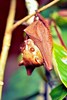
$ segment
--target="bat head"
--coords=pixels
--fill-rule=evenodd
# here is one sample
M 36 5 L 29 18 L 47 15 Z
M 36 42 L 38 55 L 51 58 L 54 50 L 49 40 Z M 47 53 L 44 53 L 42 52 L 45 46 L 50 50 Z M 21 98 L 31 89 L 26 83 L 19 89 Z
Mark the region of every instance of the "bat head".
M 38 67 L 43 64 L 43 58 L 41 53 L 38 47 L 34 44 L 33 40 L 29 39 L 27 39 L 26 41 L 25 39 L 23 46 L 21 47 L 22 59 L 19 65 L 25 65 L 27 72 L 28 75 L 30 75 L 35 68 Z

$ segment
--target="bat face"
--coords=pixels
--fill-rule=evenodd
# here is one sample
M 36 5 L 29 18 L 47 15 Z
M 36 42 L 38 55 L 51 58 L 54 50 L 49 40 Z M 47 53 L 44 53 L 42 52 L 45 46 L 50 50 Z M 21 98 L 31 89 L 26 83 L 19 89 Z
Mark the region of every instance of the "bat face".
M 30 75 L 36 66 L 37 67 L 38 67 L 43 64 L 43 58 L 41 53 L 39 49 L 34 43 L 31 39 L 28 39 L 24 41 L 24 44 L 22 48 L 21 46 L 21 51 L 23 58 L 21 62 L 20 61 L 20 65 L 24 64 L 25 65 L 27 70 L 27 74 Z

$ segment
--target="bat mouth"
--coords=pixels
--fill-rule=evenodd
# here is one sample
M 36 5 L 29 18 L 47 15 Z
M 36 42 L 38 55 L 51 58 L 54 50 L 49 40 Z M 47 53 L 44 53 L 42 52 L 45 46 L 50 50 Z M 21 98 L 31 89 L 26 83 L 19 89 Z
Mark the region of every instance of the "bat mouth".
M 36 64 L 32 62 L 25 59 L 24 60 L 21 60 L 20 64 L 19 62 L 19 66 L 25 65 L 24 66 L 26 67 L 27 75 L 31 75 L 33 71 L 36 67 L 39 67 L 44 64 L 37 64 L 39 63 Z

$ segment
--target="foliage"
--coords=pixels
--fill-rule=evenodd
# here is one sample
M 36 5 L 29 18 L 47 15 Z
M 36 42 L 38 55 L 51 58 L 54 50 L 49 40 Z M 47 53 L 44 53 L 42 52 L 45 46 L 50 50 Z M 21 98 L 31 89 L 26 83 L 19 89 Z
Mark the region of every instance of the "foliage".
M 59 26 L 66 25 L 67 23 L 67 17 L 64 17 L 60 16 L 58 12 L 54 12 L 50 15 L 51 17 L 52 18 L 53 18 Z
M 66 98 L 67 92 L 67 88 L 65 88 L 63 84 L 61 84 L 59 85 L 52 90 L 50 94 L 52 98 L 52 100 L 63 100 L 64 98 L 65 96 Z
M 63 84 L 67 87 L 67 51 L 61 46 L 54 43 L 53 52 L 53 60 L 54 68 L 59 77 Z

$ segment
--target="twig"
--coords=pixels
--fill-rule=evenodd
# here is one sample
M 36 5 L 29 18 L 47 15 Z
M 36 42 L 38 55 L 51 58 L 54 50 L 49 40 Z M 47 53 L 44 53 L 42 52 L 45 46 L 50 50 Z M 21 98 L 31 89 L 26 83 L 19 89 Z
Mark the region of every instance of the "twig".
M 2 97 L 2 92 L 3 82 L 4 74 L 5 66 L 8 54 L 8 52 L 10 47 L 12 34 L 12 30 L 11 29 L 13 25 L 14 21 L 15 12 L 16 4 L 16 0 L 11 0 L 11 3 L 9 12 L 9 16 L 8 16 L 6 28 L 4 37 L 3 42 L 2 50 L 1 54 L 0 65 L 0 100 L 2 100 L 1 95 Z
M 53 22 L 54 26 L 55 29 L 58 37 L 62 46 L 66 49 L 67 49 L 67 48 L 65 44 L 59 31 L 57 27 L 56 23 L 54 19 L 50 20 Z
M 21 24 L 36 14 L 36 12 L 34 13 L 32 14 L 27 16 L 22 19 L 18 21 L 13 25 L 12 30 L 13 30 Z M 50 7 L 59 1 L 61 0 L 55 0 L 53 1 L 48 4 L 44 6 L 39 9 L 38 10 L 37 12 L 40 12 Z
M 61 35 L 60 34 L 56 25 L 56 23 L 54 26 L 57 33 L 57 35 L 59 39 L 62 46 L 66 49 L 67 49 L 67 47 L 66 47 Z

